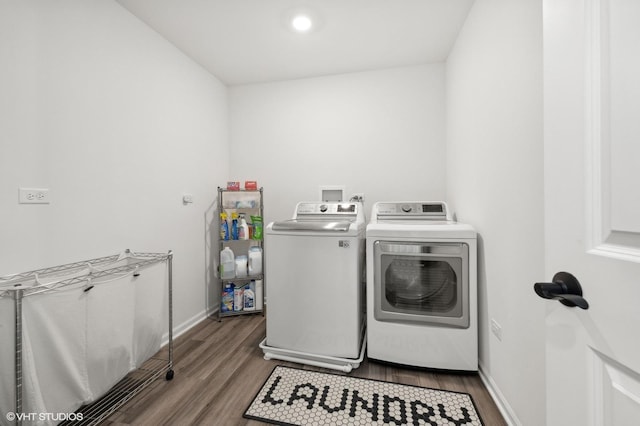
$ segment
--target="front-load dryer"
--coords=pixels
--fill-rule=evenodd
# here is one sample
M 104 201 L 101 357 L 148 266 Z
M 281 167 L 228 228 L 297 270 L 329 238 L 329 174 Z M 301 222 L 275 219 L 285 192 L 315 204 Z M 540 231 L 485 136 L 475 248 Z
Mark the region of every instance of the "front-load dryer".
M 370 359 L 427 368 L 462 371 L 478 371 L 477 294 L 477 234 L 471 226 L 453 221 L 444 202 L 380 202 L 373 205 L 371 218 L 366 230 L 367 296 L 367 354 Z
M 266 338 L 261 344 L 266 359 L 280 359 L 348 371 L 359 366 L 364 357 L 364 334 L 365 326 L 364 309 L 365 235 L 366 219 L 361 204 L 356 202 L 302 202 L 297 204 L 293 219 L 271 222 L 265 229 L 265 265 L 268 281 L 266 288 L 267 301 L 266 318 Z

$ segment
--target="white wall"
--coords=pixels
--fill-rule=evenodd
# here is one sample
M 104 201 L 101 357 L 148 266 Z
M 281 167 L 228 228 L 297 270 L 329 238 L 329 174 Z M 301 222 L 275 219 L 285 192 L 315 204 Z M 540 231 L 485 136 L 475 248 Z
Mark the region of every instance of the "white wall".
M 533 293 L 533 282 L 544 280 L 543 235 L 542 41 L 542 8 L 540 0 L 476 0 L 447 63 L 447 197 L 457 211 L 459 220 L 475 225 L 481 237 L 480 274 L 479 278 L 480 346 L 481 367 L 491 382 L 495 391 L 503 398 L 513 422 L 526 425 L 541 425 L 545 423 L 544 370 L 544 306 Z M 490 319 L 495 319 L 502 327 L 502 342 L 490 332 Z
M 367 218 L 374 201 L 412 198 L 440 200 L 444 197 L 445 159 L 444 64 L 418 66 L 253 85 L 237 86 L 229 88 L 230 122 L 230 161 L 233 178 L 237 180 L 256 179 L 265 189 L 265 222 L 291 217 L 296 201 L 319 200 L 319 185 L 346 185 L 348 196 L 356 192 L 364 193 Z
M 228 134 L 226 87 L 115 2 L 74 0 L 43 1 L 27 0 L 0 2 L 0 242 L 0 275 L 118 253 L 124 249 L 165 252 L 174 249 L 174 322 L 177 326 L 204 312 L 212 274 L 209 252 L 216 186 L 228 178 Z M 49 205 L 18 205 L 18 187 L 49 187 L 52 201 Z M 194 204 L 182 205 L 182 193 L 194 194 Z

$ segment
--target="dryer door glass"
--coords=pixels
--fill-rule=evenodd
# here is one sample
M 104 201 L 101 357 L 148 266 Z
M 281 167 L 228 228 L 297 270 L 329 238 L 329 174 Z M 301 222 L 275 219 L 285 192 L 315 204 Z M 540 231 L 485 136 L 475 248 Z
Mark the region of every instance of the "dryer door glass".
M 459 280 L 452 264 L 459 269 L 460 258 L 441 260 L 409 259 L 402 257 L 384 256 L 385 263 L 389 262 L 385 269 L 385 299 L 390 306 L 400 311 L 413 312 L 420 314 L 426 312 L 440 313 L 449 316 L 459 316 L 461 312 L 461 305 L 458 301 L 459 291 Z
M 375 242 L 375 286 L 374 290 L 375 306 L 374 314 L 377 320 L 388 321 L 419 322 L 428 322 L 467 328 L 469 323 L 468 302 L 468 245 L 461 243 L 435 243 Z

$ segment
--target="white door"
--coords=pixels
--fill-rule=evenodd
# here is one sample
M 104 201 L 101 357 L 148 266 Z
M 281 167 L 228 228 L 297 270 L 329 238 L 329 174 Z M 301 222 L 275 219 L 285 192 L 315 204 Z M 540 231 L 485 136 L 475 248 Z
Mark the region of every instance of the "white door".
M 581 283 L 589 309 L 571 308 L 552 300 L 538 299 L 539 303 L 546 303 L 546 339 L 547 425 L 640 425 L 640 0 L 543 0 L 545 159 L 546 281 L 559 271 L 571 272 Z

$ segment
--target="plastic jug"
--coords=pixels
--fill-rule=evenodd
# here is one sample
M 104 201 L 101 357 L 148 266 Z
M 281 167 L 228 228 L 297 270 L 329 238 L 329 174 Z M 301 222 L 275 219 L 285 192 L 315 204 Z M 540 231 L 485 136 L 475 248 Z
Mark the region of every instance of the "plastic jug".
M 262 249 L 258 246 L 249 248 L 248 257 L 248 271 L 249 275 L 258 275 L 262 273 Z
M 220 277 L 224 279 L 235 278 L 235 256 L 233 252 L 229 247 L 225 247 L 220 253 Z

